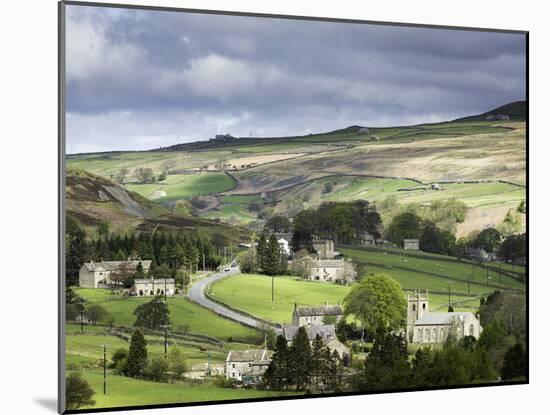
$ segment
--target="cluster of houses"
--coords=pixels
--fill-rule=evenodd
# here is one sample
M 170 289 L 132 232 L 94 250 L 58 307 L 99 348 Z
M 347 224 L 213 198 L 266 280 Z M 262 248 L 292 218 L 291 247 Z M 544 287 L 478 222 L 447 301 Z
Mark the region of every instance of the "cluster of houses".
M 490 114 L 486 116 L 486 120 L 489 121 L 508 121 L 510 120 L 510 116 L 505 114 Z
M 133 275 L 137 270 L 139 264 L 141 264 L 143 274 L 147 274 L 151 264 L 151 260 L 127 260 L 125 261 L 102 261 L 98 262 L 90 261 L 83 264 L 79 271 L 79 286 L 83 288 L 98 288 L 121 289 L 123 284 L 121 282 L 123 277 Z M 173 278 L 151 278 L 134 279 L 132 287 L 128 290 L 128 295 L 141 296 L 148 296 L 163 295 L 172 296 L 176 293 L 175 282 Z
M 328 305 L 312 307 L 299 307 L 295 304 L 292 319 L 292 325 L 285 325 L 281 333 L 290 346 L 300 327 L 305 327 L 311 344 L 319 335 L 327 348 L 332 352 L 336 350 L 342 359 L 350 356 L 350 349 L 337 339 L 335 325 L 343 316 L 343 309 L 338 305 L 332 306 Z M 258 384 L 271 362 L 272 353 L 266 349 L 258 350 L 230 351 L 227 356 L 225 364 L 225 377 L 239 382 L 246 386 Z

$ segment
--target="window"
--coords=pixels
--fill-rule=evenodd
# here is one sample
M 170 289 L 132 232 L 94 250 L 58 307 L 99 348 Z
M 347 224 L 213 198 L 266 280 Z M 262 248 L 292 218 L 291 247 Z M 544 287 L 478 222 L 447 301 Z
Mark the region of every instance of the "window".
M 430 341 L 430 332 L 429 328 L 426 328 L 425 331 L 425 341 L 428 342 Z
M 412 311 L 416 311 L 416 305 L 414 304 L 412 304 Z
M 433 342 L 437 342 L 437 330 L 438 329 L 434 328 L 432 330 L 432 340 Z
M 472 324 L 470 324 L 469 329 L 469 334 L 470 336 L 474 336 L 474 325 Z
M 232 367 L 233 368 L 235 368 L 235 364 L 233 362 Z
M 231 376 L 234 378 L 235 378 L 235 371 L 234 373 L 233 371 Z
M 422 342 L 423 338 L 423 333 L 422 329 L 418 329 L 417 334 L 418 337 L 418 341 Z
M 422 305 L 422 309 L 425 310 L 426 308 L 426 303 L 423 303 Z

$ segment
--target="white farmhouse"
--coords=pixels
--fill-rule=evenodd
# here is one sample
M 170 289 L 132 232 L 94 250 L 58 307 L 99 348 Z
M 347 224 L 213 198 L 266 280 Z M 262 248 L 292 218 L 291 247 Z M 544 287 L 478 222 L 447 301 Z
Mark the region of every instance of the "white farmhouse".
M 249 384 L 253 384 L 259 382 L 267 369 L 271 361 L 270 353 L 266 350 L 245 350 L 243 351 L 230 351 L 227 356 L 225 366 L 225 374 L 226 378 Z
M 150 278 L 146 278 L 144 279 L 136 279 L 131 289 L 132 295 L 139 296 L 153 296 L 158 295 L 162 296 L 166 293 L 167 296 L 173 296 L 175 293 L 175 280 L 172 278 L 160 278 L 156 279 Z
M 476 316 L 470 312 L 429 312 L 428 303 L 428 294 L 427 291 L 423 293 L 416 292 L 412 295 L 408 295 L 406 336 L 409 343 L 422 344 L 444 343 L 449 335 L 453 335 L 456 339 L 460 339 L 466 336 L 472 336 L 478 339 L 482 331 L 480 323 Z
M 151 264 L 151 260 L 128 260 L 126 261 L 105 261 L 97 262 L 91 261 L 83 264 L 83 265 L 79 271 L 79 286 L 83 288 L 105 288 L 115 283 L 111 278 L 114 273 L 134 273 L 141 262 L 143 268 L 143 272 L 147 273 Z

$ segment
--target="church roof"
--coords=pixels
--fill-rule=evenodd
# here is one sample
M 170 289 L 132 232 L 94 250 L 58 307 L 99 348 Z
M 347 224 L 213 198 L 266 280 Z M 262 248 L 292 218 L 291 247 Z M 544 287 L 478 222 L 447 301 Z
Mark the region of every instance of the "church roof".
M 84 265 L 89 272 L 96 271 L 118 271 L 122 265 L 126 266 L 128 270 L 135 270 L 140 262 L 141 262 L 144 272 L 148 270 L 151 264 L 152 260 L 129 260 L 127 261 L 105 261 L 97 262 L 91 261 L 84 264 Z
M 415 322 L 415 325 L 449 325 L 453 323 L 457 319 L 468 317 L 475 317 L 472 313 L 468 312 L 457 312 L 437 313 L 427 312 Z

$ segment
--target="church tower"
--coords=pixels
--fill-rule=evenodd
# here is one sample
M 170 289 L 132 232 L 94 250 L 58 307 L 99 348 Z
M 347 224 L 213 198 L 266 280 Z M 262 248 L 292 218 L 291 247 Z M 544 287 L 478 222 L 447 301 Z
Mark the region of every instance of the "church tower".
M 424 314 L 428 312 L 428 292 L 427 290 L 423 292 L 416 291 L 412 294 L 408 294 L 407 299 L 407 314 L 406 337 L 408 342 L 411 343 L 413 339 L 413 334 L 414 326 L 417 320 L 421 318 Z

